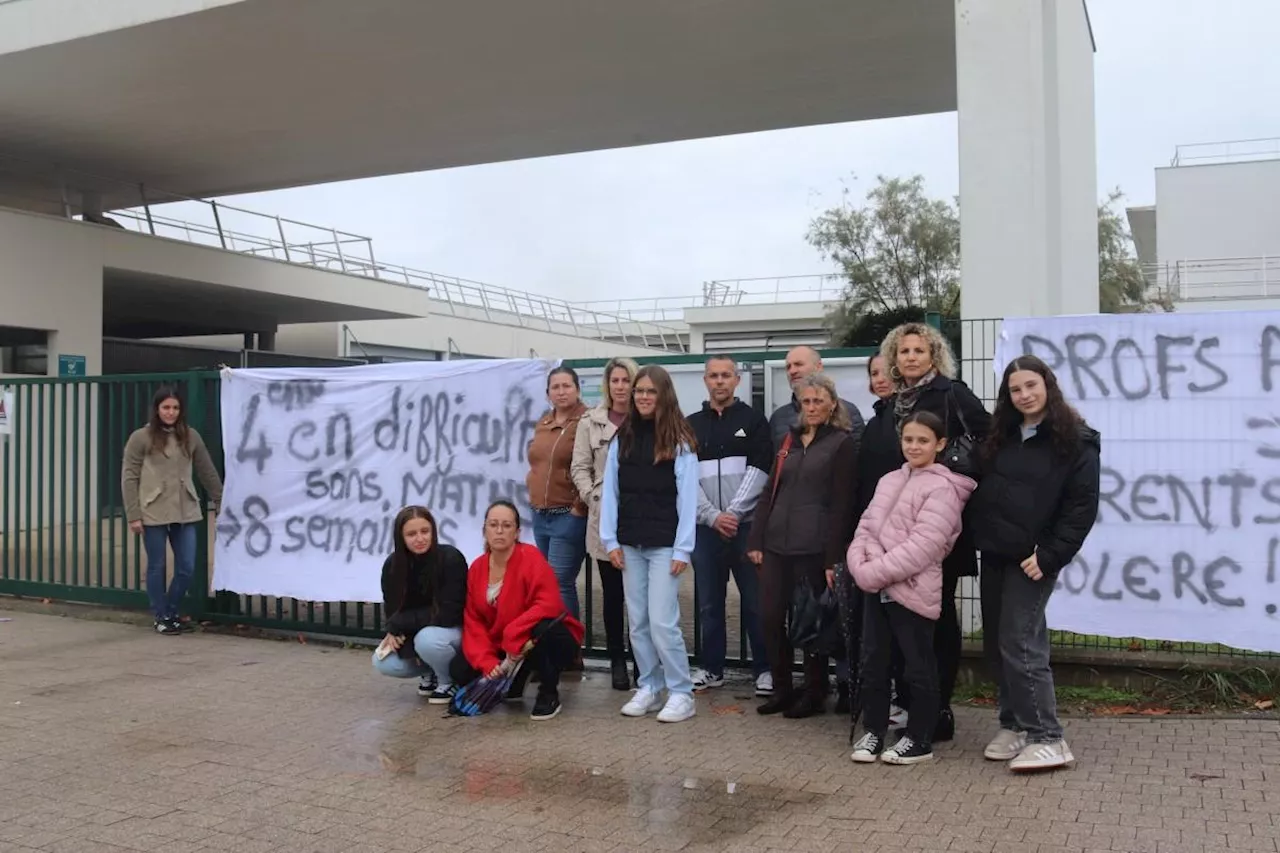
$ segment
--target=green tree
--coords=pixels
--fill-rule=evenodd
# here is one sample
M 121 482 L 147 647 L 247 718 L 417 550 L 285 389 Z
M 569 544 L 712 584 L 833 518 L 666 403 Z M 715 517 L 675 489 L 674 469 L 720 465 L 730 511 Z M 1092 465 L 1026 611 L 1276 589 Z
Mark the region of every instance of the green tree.
M 1157 291 L 1150 287 L 1139 262 L 1132 251 L 1133 241 L 1124 215 L 1117 205 L 1124 195 L 1117 187 L 1098 208 L 1098 243 L 1099 309 L 1103 313 L 1148 312 L 1156 310 L 1173 311 L 1173 304 L 1167 293 Z
M 878 176 L 876 185 L 866 194 L 866 207 L 853 206 L 846 188 L 840 205 L 822 213 L 811 221 L 806 239 L 827 259 L 837 263 L 847 281 L 844 299 L 827 316 L 833 340 L 844 339 L 862 315 L 915 308 L 950 315 L 959 311 L 959 220 L 954 203 L 926 197 L 923 176 L 917 175 L 907 179 Z

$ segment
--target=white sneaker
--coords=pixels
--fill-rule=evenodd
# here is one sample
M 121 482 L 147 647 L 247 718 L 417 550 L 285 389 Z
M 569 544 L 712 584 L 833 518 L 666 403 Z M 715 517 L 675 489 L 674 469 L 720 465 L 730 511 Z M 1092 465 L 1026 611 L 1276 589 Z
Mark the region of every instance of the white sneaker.
M 692 694 L 672 693 L 669 697 L 665 705 L 657 716 L 657 721 L 665 723 L 674 723 L 687 720 L 696 715 L 696 704 Z
M 694 690 L 703 690 L 720 687 L 724 684 L 724 679 L 723 675 L 715 675 L 701 668 L 696 668 L 691 673 L 691 678 Z
M 774 693 L 774 684 L 771 672 L 767 671 L 762 673 L 757 677 L 755 685 L 755 695 L 758 697 L 772 697 Z
M 1026 746 L 1026 738 L 1024 733 L 1002 728 L 992 741 L 984 748 L 984 757 L 989 760 L 996 761 L 1010 761 L 1019 755 Z
M 1066 766 L 1074 762 L 1074 758 L 1065 740 L 1061 740 L 1045 743 L 1029 743 L 1010 762 L 1010 769 L 1014 771 L 1029 771 L 1051 769 Z
M 623 715 L 631 717 L 642 717 L 649 713 L 663 708 L 663 702 L 659 694 L 647 688 L 641 688 L 636 691 L 631 699 L 620 709 Z

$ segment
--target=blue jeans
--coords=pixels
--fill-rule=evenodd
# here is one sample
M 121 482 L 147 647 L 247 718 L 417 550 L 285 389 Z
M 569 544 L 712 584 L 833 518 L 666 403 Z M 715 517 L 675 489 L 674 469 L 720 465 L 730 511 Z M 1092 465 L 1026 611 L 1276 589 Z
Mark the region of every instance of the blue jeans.
M 692 684 L 686 647 L 681 629 L 678 594 L 680 578 L 671 575 L 673 548 L 639 548 L 623 545 L 622 549 L 625 563 L 623 574 L 625 598 L 630 626 L 631 647 L 639 672 L 639 686 L 657 692 L 665 686 L 670 693 L 692 694 Z
M 533 509 L 533 528 L 536 545 L 555 572 L 565 607 L 574 618 L 579 618 L 579 602 L 577 590 L 577 578 L 586 557 L 586 538 L 587 518 L 567 512 L 552 513 Z
M 373 666 L 381 674 L 397 678 L 409 678 L 434 672 L 440 689 L 445 689 L 452 685 L 450 662 L 460 653 L 462 638 L 461 629 L 429 626 L 419 630 L 413 639 L 413 647 L 418 659 L 400 657 L 395 651 L 380 661 L 373 655 Z
M 759 618 L 758 568 L 746 560 L 746 546 L 751 524 L 743 523 L 732 539 L 725 539 L 714 529 L 700 524 L 696 531 L 696 545 L 692 556 L 701 638 L 701 664 L 709 672 L 718 676 L 723 675 L 727 650 L 726 625 L 726 596 L 728 580 L 731 573 L 740 593 L 742 625 L 749 642 L 753 672 L 757 676 L 769 670 Z
M 151 610 L 157 620 L 170 619 L 178 617 L 180 603 L 191 583 L 194 573 L 197 523 L 143 526 L 143 544 L 147 560 L 146 589 Z M 173 579 L 166 592 L 166 541 L 171 545 L 174 555 L 174 570 Z

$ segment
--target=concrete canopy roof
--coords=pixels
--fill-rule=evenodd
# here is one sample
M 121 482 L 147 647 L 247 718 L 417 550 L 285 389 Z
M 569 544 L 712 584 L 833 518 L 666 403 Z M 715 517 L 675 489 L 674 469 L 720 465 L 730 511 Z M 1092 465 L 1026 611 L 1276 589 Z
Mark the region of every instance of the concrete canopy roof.
M 196 3 L 185 0 L 113 0 L 112 7 L 166 9 L 166 16 L 149 22 L 139 11 L 93 35 L 71 20 L 57 41 L 58 21 L 42 20 L 26 50 L 19 37 L 0 41 L 0 152 L 194 196 L 213 196 L 414 171 L 763 130 L 955 110 L 956 102 L 953 0 L 645 0 L 639 3 L 592 0 L 242 0 Z M 71 0 L 29 0 L 0 6 L 0 32 L 8 14 L 55 14 Z

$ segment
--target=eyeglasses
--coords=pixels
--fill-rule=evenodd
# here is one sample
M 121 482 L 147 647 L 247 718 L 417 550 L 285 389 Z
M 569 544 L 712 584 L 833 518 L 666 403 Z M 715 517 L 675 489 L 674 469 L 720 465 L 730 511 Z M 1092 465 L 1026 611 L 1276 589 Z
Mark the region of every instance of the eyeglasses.
M 492 531 L 499 531 L 506 532 L 516 529 L 517 525 L 512 522 L 506 521 L 490 521 L 485 524 L 486 528 Z

